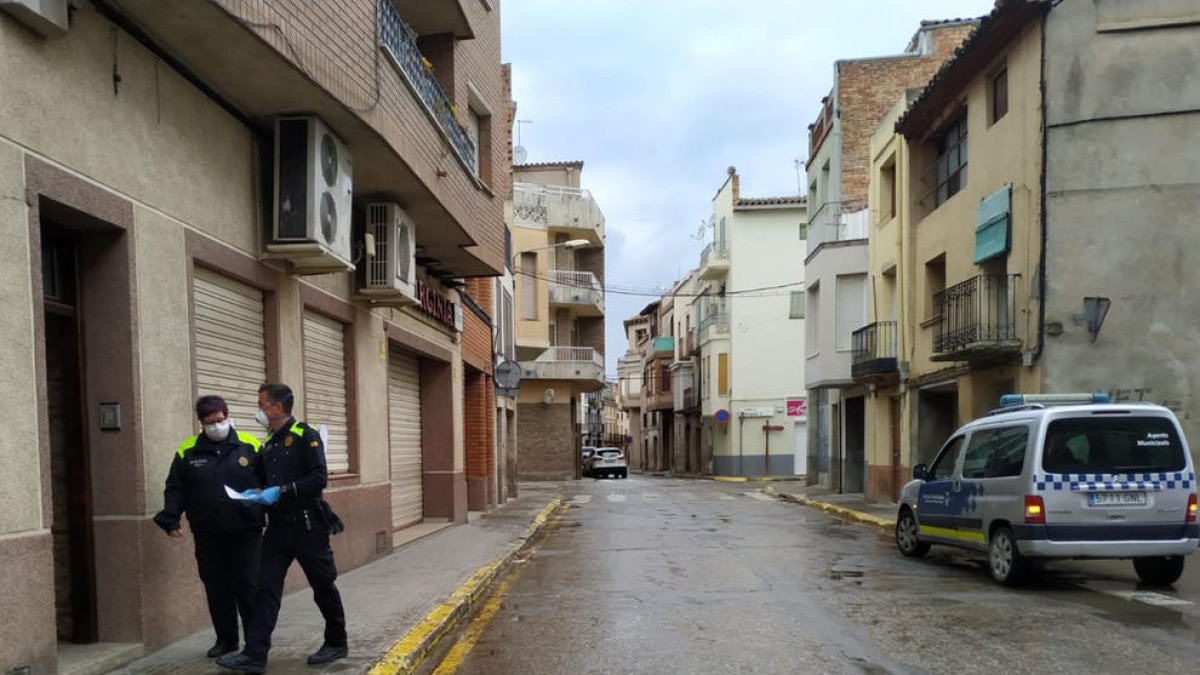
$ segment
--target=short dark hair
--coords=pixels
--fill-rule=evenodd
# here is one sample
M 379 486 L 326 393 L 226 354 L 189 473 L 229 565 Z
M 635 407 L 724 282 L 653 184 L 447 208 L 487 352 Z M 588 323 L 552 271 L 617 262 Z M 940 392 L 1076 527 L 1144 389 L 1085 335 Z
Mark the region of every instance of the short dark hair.
M 268 400 L 272 403 L 277 403 L 281 405 L 285 413 L 290 415 L 293 409 L 294 397 L 292 389 L 287 385 L 280 383 L 263 383 L 258 389 L 258 393 L 266 393 Z
M 228 417 L 229 412 L 227 404 L 222 397 L 215 395 L 206 395 L 198 398 L 195 404 L 195 412 L 199 421 L 203 421 L 207 417 L 216 412 L 222 412 Z

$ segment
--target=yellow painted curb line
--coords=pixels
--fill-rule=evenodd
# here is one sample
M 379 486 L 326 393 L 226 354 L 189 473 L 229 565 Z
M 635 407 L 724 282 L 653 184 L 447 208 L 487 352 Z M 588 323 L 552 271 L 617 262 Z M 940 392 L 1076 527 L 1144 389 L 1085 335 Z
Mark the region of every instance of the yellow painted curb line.
M 716 482 L 731 483 L 743 483 L 748 482 L 749 478 L 742 476 L 712 476 L 708 479 Z
M 797 480 L 798 476 L 702 476 L 701 478 L 713 481 L 731 483 L 760 482 L 792 481 Z
M 554 512 L 563 505 L 562 498 L 555 498 L 540 511 L 527 528 L 522 542 L 512 545 L 506 554 L 476 571 L 451 594 L 447 600 L 433 609 L 415 626 L 402 636 L 368 672 L 372 675 L 412 674 L 419 668 L 427 656 L 435 650 L 442 638 L 455 629 L 462 620 L 469 616 L 474 605 L 486 595 L 501 572 L 519 555 L 530 547 L 533 539 L 547 523 Z
M 806 496 L 775 492 L 772 488 L 767 490 L 778 495 L 786 501 L 822 510 L 852 520 L 874 526 L 887 532 L 891 532 L 895 527 L 895 520 L 881 517 L 839 505 L 812 499 Z

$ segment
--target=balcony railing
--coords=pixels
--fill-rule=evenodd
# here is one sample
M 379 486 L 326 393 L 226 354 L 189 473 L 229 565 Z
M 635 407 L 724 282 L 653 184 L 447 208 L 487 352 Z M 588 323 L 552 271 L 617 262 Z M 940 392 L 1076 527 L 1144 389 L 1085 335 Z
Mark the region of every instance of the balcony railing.
M 727 337 L 729 333 L 729 316 L 722 304 L 711 306 L 709 312 L 703 316 L 699 324 L 700 340 L 701 344 L 710 340 L 721 337 Z
M 428 112 L 446 135 L 459 157 L 472 172 L 477 165 L 475 144 L 466 129 L 457 119 L 457 108 L 446 95 L 432 73 L 431 68 L 417 46 L 417 35 L 403 20 L 391 2 L 379 2 L 378 6 L 379 40 L 408 84 L 424 104 Z
M 832 242 L 866 239 L 868 235 L 868 218 L 867 203 L 862 200 L 849 200 L 824 203 L 808 221 L 807 251 L 810 256 L 821 244 Z
M 898 375 L 897 366 L 897 325 L 895 321 L 885 321 L 871 324 L 852 332 L 852 351 L 851 372 L 854 379 L 863 381 L 889 378 Z
M 521 182 L 513 184 L 513 212 L 515 224 L 521 227 L 537 229 L 563 229 L 570 230 L 592 241 L 595 246 L 603 245 L 604 231 L 604 217 L 590 192 L 586 189 Z
M 717 241 L 709 244 L 704 248 L 701 254 L 700 270 L 702 278 L 710 278 L 729 269 L 729 252 L 727 243 L 723 241 Z
M 604 381 L 604 362 L 599 352 L 589 347 L 573 347 L 559 346 L 549 348 L 534 360 L 521 363 L 523 377 L 527 379 L 588 380 Z
M 1018 275 L 980 275 L 941 291 L 934 296 L 934 306 L 938 317 L 934 327 L 933 349 L 935 361 L 968 360 L 1019 351 L 1020 345 L 1017 335 L 1016 317 L 1017 313 L 1016 292 Z
M 551 281 L 549 285 L 549 300 L 550 304 L 569 305 L 584 305 L 602 314 L 604 310 L 604 300 L 603 289 L 596 275 L 591 272 L 567 270 L 550 270 Z

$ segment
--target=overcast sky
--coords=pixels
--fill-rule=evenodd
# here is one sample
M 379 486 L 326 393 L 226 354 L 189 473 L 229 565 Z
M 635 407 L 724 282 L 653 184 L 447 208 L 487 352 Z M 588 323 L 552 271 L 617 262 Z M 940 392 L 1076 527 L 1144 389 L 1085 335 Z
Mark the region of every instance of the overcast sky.
M 521 126 L 521 144 L 528 150 L 528 161 L 584 160 L 583 185 L 591 190 L 607 219 L 606 282 L 625 288 L 668 290 L 671 283 L 697 264 L 703 243 L 692 239 L 730 165 L 738 167 L 742 196 L 795 195 L 800 189 L 794 160 L 807 158 L 807 128 L 819 111 L 820 99 L 831 91 L 834 60 L 901 53 L 922 20 L 980 16 L 989 12 L 994 0 L 503 0 L 503 60 L 512 64 L 517 118 L 533 122 Z M 607 297 L 607 375 L 615 378 L 617 361 L 626 349 L 622 323 L 654 298 L 609 290 Z

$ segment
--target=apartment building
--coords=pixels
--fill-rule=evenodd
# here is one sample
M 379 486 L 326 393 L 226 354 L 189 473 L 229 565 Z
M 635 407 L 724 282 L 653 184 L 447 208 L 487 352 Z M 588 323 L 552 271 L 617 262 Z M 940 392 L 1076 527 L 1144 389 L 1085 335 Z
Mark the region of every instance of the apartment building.
M 618 390 L 617 403 L 620 410 L 627 416 L 630 441 L 627 454 L 630 470 L 645 471 L 648 464 L 644 431 L 646 417 L 642 407 L 643 398 L 644 356 L 642 347 L 651 337 L 651 318 L 640 313 L 637 316 L 624 320 L 623 325 L 625 329 L 627 349 L 618 362 Z
M 1168 2 L 1139 5 L 1067 0 L 1061 3 L 1001 1 L 927 86 L 899 100 L 872 139 L 871 288 L 876 289 L 871 323 L 855 333 L 854 378 L 870 388 L 868 495 L 891 499 L 913 465 L 930 460 L 956 426 L 995 407 L 1003 392 L 1105 391 L 1115 400 L 1148 400 L 1186 412 L 1198 377 L 1180 366 L 1198 357 L 1189 339 L 1200 325 L 1180 293 L 1197 282 L 1196 271 L 1171 262 L 1200 242 L 1188 220 L 1200 205 L 1200 191 L 1187 168 L 1198 159 L 1193 149 L 1167 152 L 1164 145 L 1200 130 L 1194 93 L 1184 88 L 1154 96 L 1129 90 L 1113 69 L 1115 63 L 1137 63 L 1149 83 L 1183 77 L 1189 48 L 1200 36 L 1194 6 Z M 1181 415 L 1186 433 L 1195 434 L 1196 421 Z
M 711 242 L 702 252 L 689 314 L 697 323 L 688 340 L 698 346 L 698 382 L 701 422 L 700 444 L 702 456 L 711 460 L 703 471 L 723 475 L 791 475 L 805 472 L 805 448 L 807 416 L 803 348 L 805 315 L 803 270 L 792 264 L 803 255 L 807 225 L 806 197 L 800 196 L 757 198 L 741 197 L 737 169 L 729 167 L 726 179 L 712 200 Z
M 580 395 L 604 388 L 604 218 L 592 195 L 581 186 L 582 161 L 514 165 L 513 202 L 509 214 L 513 235 L 513 263 L 516 276 L 516 356 L 521 365 L 522 378 L 517 408 L 521 429 L 518 439 L 518 475 L 524 479 L 566 479 L 580 477 Z
M 833 86 L 815 122 L 809 127 L 808 198 L 810 213 L 806 252 L 802 254 L 807 293 L 808 322 L 804 343 L 807 398 L 815 410 L 816 423 L 808 426 L 808 482 L 847 492 L 863 492 L 866 461 L 866 388 L 851 378 L 852 332 L 866 324 L 869 221 L 867 203 L 870 174 L 869 139 L 881 120 L 905 89 L 924 85 L 976 24 L 974 20 L 923 21 L 903 52 L 888 56 L 837 61 L 834 65 Z
M 0 670 L 52 672 L 119 663 L 185 635 L 208 622 L 190 541 L 165 538 L 150 519 L 161 507 L 163 482 L 179 440 L 198 432 L 191 405 L 201 393 L 223 394 L 240 429 L 253 430 L 257 385 L 267 380 L 289 382 L 296 392 L 295 415 L 327 430 L 328 499 L 349 527 L 332 542 L 343 571 L 389 553 L 416 522 L 464 522 L 469 504 L 467 473 L 486 482 L 465 452 L 466 436 L 480 427 L 466 415 L 490 373 L 490 350 L 466 338 L 472 312 L 461 279 L 497 275 L 503 268 L 503 199 L 509 181 L 502 118 L 506 103 L 500 63 L 498 5 L 470 2 L 427 4 L 112 0 L 82 3 L 48 0 L 0 16 L 0 224 L 7 237 L 0 255 L 5 322 L 0 330 L 0 390 L 14 406 L 0 457 L 4 464 L 0 558 L 12 583 L 0 606 L 7 620 L 0 629 Z
M 698 375 L 699 354 L 697 309 L 693 301 L 697 290 L 697 279 L 696 270 L 691 270 L 675 284 L 671 294 L 674 305 L 672 320 L 675 355 L 670 370 L 672 380 L 673 410 L 672 455 L 670 460 L 674 473 L 689 474 L 698 474 L 705 472 L 709 458 L 702 453 L 701 433 L 700 382 Z

